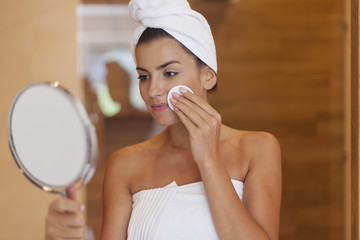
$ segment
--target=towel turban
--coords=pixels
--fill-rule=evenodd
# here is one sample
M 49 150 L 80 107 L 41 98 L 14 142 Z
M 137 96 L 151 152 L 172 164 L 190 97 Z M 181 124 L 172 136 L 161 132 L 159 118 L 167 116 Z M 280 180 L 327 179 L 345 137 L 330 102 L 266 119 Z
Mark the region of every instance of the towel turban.
M 146 28 L 158 28 L 162 29 L 168 33 L 187 48 L 201 60 L 216 72 L 217 72 L 216 50 L 214 41 L 209 24 L 201 14 L 191 9 L 191 8 L 187 0 L 130 0 L 129 7 L 130 14 L 136 21 L 140 23 L 135 31 L 132 42 L 132 51 L 134 55 L 137 43 L 141 35 Z

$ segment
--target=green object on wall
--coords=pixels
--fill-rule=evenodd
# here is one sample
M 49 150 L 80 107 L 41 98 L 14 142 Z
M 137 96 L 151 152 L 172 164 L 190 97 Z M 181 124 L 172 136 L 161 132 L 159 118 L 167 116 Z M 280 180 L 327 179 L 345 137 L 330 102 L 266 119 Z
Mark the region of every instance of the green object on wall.
M 120 112 L 121 108 L 121 104 L 120 103 L 113 100 L 107 86 L 102 86 L 104 87 L 99 88 L 97 92 L 97 101 L 102 113 L 107 117 L 111 117 L 115 115 Z

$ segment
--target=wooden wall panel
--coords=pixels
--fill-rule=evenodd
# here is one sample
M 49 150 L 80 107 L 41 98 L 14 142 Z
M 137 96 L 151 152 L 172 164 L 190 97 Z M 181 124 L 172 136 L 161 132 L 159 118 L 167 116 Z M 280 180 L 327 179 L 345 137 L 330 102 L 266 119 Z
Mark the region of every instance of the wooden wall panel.
M 285 1 L 276 0 L 270 1 L 254 0 L 256 1 L 242 1 L 227 7 L 222 19 L 217 19 L 218 23 L 214 31 L 218 51 L 219 67 L 219 90 L 211 99 L 213 104 L 221 113 L 226 124 L 236 128 L 251 130 L 263 130 L 273 133 L 279 140 L 282 147 L 283 165 L 283 197 L 281 219 L 280 239 L 342 239 L 344 235 L 343 217 L 344 212 L 343 179 L 344 169 L 343 123 L 344 119 L 343 104 L 343 86 L 344 82 L 343 71 L 343 41 L 345 29 L 343 19 L 343 1 L 306 0 L 302 1 L 293 0 Z
M 351 68 L 351 239 L 359 239 L 359 172 L 359 15 L 359 0 L 351 0 Z

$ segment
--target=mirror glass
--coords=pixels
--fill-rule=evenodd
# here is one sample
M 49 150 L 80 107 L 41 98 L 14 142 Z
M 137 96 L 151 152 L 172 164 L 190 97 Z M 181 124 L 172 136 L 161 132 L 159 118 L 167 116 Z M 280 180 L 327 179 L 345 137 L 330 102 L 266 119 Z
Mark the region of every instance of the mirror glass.
M 10 110 L 8 126 L 9 130 L 9 146 L 15 161 L 22 172 L 31 182 L 46 191 L 51 192 L 64 193 L 66 188 L 75 184 L 79 187 L 89 181 L 95 170 L 97 150 L 97 146 L 95 130 L 85 110 L 79 101 L 57 83 L 37 83 L 26 87 L 16 95 Z

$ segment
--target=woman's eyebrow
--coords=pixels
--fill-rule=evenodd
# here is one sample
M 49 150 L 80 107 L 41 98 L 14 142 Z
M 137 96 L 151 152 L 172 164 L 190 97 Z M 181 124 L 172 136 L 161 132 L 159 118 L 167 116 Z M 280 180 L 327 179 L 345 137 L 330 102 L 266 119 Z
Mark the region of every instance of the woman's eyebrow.
M 145 69 L 140 67 L 136 67 L 136 70 L 147 72 L 149 72 Z
M 171 64 L 180 64 L 180 61 L 172 60 L 170 61 L 169 61 L 157 67 L 156 69 L 159 70 L 164 68 Z
M 175 64 L 181 64 L 181 62 L 176 60 L 173 60 L 169 61 L 161 65 L 156 68 L 158 70 L 160 70 L 168 66 L 168 65 Z M 136 70 L 147 72 L 149 71 L 144 68 L 140 67 L 136 67 Z

